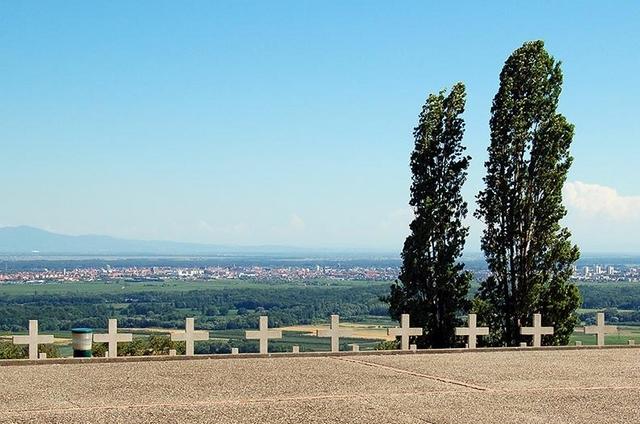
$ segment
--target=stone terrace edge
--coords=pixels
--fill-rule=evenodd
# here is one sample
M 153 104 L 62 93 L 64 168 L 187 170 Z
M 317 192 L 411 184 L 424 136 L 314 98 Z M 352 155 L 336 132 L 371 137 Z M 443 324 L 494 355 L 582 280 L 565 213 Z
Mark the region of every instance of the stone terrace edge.
M 285 352 L 277 352 L 265 354 L 253 353 L 229 354 L 203 354 L 191 356 L 182 355 L 178 356 L 161 355 L 149 356 L 125 356 L 112 358 L 104 357 L 82 358 L 51 358 L 34 360 L 26 359 L 18 359 L 0 360 L 0 367 L 11 366 L 82 364 L 125 363 L 164 361 L 207 360 L 274 358 L 307 358 L 330 357 L 357 356 L 401 355 L 444 354 L 479 354 L 487 352 L 542 351 L 600 350 L 627 349 L 640 349 L 640 345 L 610 345 L 606 346 L 588 345 L 581 346 L 553 346 L 531 347 L 501 347 L 469 349 L 465 348 L 435 349 L 420 349 L 412 351 L 393 350 L 363 351 L 356 352 L 352 351 L 330 352 L 303 352 L 299 353 Z

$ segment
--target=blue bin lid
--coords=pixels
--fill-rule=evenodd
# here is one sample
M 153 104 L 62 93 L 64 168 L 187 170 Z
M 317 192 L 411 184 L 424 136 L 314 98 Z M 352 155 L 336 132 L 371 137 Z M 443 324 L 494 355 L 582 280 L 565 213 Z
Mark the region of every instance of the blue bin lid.
M 74 328 L 70 331 L 72 331 L 72 333 L 91 333 L 94 331 L 90 328 Z

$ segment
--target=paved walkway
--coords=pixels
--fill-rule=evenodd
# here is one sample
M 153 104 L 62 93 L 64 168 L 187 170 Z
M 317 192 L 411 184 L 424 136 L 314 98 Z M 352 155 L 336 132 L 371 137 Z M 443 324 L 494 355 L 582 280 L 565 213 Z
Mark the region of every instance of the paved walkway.
M 586 349 L 580 350 L 524 351 L 413 355 L 353 356 L 310 358 L 278 358 L 37 365 L 0 367 L 0 423 L 60 423 L 79 422 L 94 423 L 320 423 L 550 423 L 627 423 L 640 421 L 640 349 Z

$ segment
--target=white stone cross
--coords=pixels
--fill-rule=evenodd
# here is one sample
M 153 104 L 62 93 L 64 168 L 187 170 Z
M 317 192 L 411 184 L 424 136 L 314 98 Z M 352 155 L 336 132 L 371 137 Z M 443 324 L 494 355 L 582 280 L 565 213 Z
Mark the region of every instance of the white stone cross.
M 209 340 L 209 331 L 200 330 L 198 331 L 194 330 L 194 318 L 186 318 L 185 329 L 184 331 L 177 332 L 171 333 L 171 341 L 185 341 L 186 345 L 186 356 L 194 356 L 194 341 L 200 341 Z
M 533 327 L 520 327 L 520 335 L 533 335 L 533 347 L 541 347 L 541 335 L 554 335 L 554 327 L 542 327 L 541 320 L 541 314 L 537 313 L 533 315 Z
M 601 312 L 597 314 L 596 326 L 584 326 L 584 334 L 596 334 L 597 342 L 597 346 L 604 346 L 605 342 L 605 335 L 609 333 L 613 333 L 617 331 L 617 327 L 613 326 L 609 326 L 605 325 L 605 314 Z
M 93 334 L 93 341 L 97 343 L 108 343 L 108 357 L 113 358 L 117 357 L 117 344 L 120 342 L 132 342 L 132 334 L 128 333 L 118 334 L 117 323 L 117 319 L 108 319 L 108 334 Z
M 419 336 L 423 334 L 423 328 L 410 328 L 410 318 L 409 314 L 401 314 L 401 328 L 391 328 L 387 329 L 387 334 L 394 336 L 401 336 L 401 350 L 409 350 L 409 336 Z
M 259 330 L 257 331 L 254 330 L 246 331 L 246 339 L 251 340 L 260 340 L 260 354 L 268 354 L 268 339 L 277 339 L 282 338 L 282 330 L 269 330 L 268 325 L 268 316 L 260 316 L 259 325 Z
M 456 336 L 466 336 L 468 339 L 468 349 L 476 349 L 477 336 L 485 336 L 489 334 L 489 327 L 477 327 L 477 314 L 468 314 L 468 327 L 456 327 L 455 332 Z
M 352 335 L 352 330 L 342 329 L 342 331 L 339 327 L 339 315 L 331 315 L 331 322 L 329 330 L 317 330 L 316 334 L 318 338 L 319 337 L 331 337 L 331 352 L 339 352 L 339 337 L 348 337 Z
M 54 341 L 54 335 L 38 335 L 38 320 L 29 320 L 29 334 L 25 336 L 13 336 L 13 344 L 18 345 L 29 345 L 29 359 L 34 360 L 38 359 L 38 344 L 52 344 Z

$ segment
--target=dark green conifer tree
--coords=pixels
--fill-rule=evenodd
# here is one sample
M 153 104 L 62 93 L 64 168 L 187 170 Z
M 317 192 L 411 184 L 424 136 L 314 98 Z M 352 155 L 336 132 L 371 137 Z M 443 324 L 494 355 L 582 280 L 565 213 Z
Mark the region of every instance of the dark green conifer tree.
M 472 276 L 459 261 L 468 231 L 462 222 L 467 213 L 467 205 L 462 198 L 461 189 L 466 179 L 470 157 L 464 155 L 465 148 L 461 144 L 464 132 L 464 122 L 461 116 L 464 111 L 466 96 L 464 83 L 457 83 L 447 95 L 444 91 L 429 96 L 420 114 L 418 126 L 414 130 L 415 146 L 411 158 L 412 181 L 410 202 L 415 216 L 410 226 L 411 234 L 407 237 L 402 254 L 403 263 L 399 279 L 392 285 L 390 294 L 386 299 L 390 304 L 390 315 L 397 320 L 403 312 L 411 314 L 411 325 L 424 328 L 426 333 L 417 340 L 418 347 L 449 347 L 455 344 L 455 326 L 459 324 L 458 314 L 469 307 L 466 298 Z
M 562 202 L 562 188 L 572 161 L 569 150 L 573 136 L 573 125 L 556 111 L 563 78 L 560 65 L 545 49 L 542 41 L 526 42 L 508 58 L 500 75 L 500 87 L 493 101 L 490 124 L 491 136 L 488 160 L 486 164 L 485 189 L 479 193 L 476 215 L 487 225 L 482 238 L 482 245 L 491 275 L 482 283 L 475 306 L 482 322 L 491 326 L 491 344 L 513 346 L 524 340 L 519 334 L 519 326 L 531 324 L 533 313 L 542 312 L 543 325 L 555 327 L 555 335 L 543 338 L 545 344 L 566 344 L 576 324 L 575 310 L 581 303 L 576 285 L 569 282 L 573 265 L 579 256 L 579 249 L 571 242 L 569 230 L 560 226 L 560 220 L 567 214 Z

